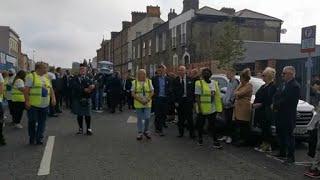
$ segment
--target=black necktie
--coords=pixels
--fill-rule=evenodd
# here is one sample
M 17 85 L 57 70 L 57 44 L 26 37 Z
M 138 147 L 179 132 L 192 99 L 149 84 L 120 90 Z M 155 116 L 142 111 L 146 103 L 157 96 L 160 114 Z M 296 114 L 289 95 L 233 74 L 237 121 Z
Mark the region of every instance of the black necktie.
M 185 79 L 181 78 L 181 82 L 183 90 L 183 97 L 185 94 L 185 85 L 184 80 Z

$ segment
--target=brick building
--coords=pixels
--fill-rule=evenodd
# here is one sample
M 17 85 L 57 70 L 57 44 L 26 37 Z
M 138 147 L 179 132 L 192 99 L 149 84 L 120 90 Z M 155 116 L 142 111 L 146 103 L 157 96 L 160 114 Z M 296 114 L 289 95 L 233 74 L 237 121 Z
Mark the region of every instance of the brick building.
M 18 64 L 18 60 L 21 60 L 22 56 L 21 51 L 21 41 L 19 35 L 12 29 L 8 26 L 0 26 L 0 52 L 4 53 L 10 56 L 10 64 L 12 64 L 12 66 L 17 66 Z
M 114 67 L 116 71 L 120 71 L 122 73 L 126 73 L 132 69 L 132 40 L 141 35 L 153 29 L 155 23 L 156 24 L 165 22 L 160 18 L 160 7 L 156 6 L 147 6 L 146 12 L 131 12 L 132 17 L 131 21 L 122 21 L 122 30 L 119 32 L 111 32 L 111 39 L 102 41 L 100 49 L 97 50 L 97 61 L 107 60 L 114 63 Z
M 156 27 L 147 33 L 133 40 L 133 50 L 137 50 L 137 53 L 133 53 L 133 60 L 135 69 L 141 68 L 146 68 L 148 72 L 152 75 L 154 70 L 155 65 L 163 63 L 168 66 L 176 66 L 180 64 L 185 64 L 196 63 L 215 59 L 214 52 L 216 45 L 215 43 L 219 35 L 223 30 L 223 22 L 230 21 L 234 22 L 239 32 L 239 39 L 244 40 L 261 41 L 280 42 L 280 35 L 282 20 L 250 10 L 246 9 L 237 12 L 231 8 L 224 8 L 218 10 L 208 7 L 199 8 L 199 0 L 184 0 L 184 6 L 183 11 L 179 16 L 172 9 L 168 16 L 168 21 Z

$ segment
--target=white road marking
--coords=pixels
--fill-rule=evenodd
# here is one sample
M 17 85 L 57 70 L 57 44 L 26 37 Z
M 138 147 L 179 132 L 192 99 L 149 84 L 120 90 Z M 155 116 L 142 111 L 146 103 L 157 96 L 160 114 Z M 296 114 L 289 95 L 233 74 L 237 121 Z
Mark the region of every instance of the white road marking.
M 50 175 L 50 170 L 52 154 L 55 140 L 55 136 L 49 136 L 45 149 L 43 156 L 38 172 L 38 176 Z
M 130 117 L 128 118 L 127 123 L 137 123 L 137 117 L 132 116 L 128 116 Z

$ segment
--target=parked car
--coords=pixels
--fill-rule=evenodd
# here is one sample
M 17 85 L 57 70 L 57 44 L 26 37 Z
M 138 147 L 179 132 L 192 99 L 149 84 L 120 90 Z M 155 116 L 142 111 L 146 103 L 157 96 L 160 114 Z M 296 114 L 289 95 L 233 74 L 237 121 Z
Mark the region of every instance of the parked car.
M 297 112 L 296 127 L 294 133 L 297 139 L 303 141 L 307 140 L 309 136 L 309 131 L 310 131 L 316 128 L 315 127 L 316 123 L 320 120 L 318 115 L 316 117 L 317 112 L 315 110 L 314 106 L 313 106 L 306 102 L 300 99 L 297 108 Z M 229 81 L 225 75 L 221 74 L 219 75 L 214 75 L 210 78 L 217 81 L 221 90 L 222 96 L 223 96 L 226 91 L 227 86 L 228 82 Z M 250 81 L 250 82 L 253 86 L 253 94 L 251 100 L 252 104 L 254 102 L 255 96 L 256 93 L 261 86 L 265 84 L 263 80 L 255 77 L 252 77 Z M 254 122 L 254 111 L 253 111 L 251 119 L 251 127 L 252 131 L 256 133 L 260 133 L 261 132 L 261 128 L 259 126 L 259 122 Z M 276 133 L 275 123 L 274 121 L 272 124 L 272 130 L 274 137 Z M 237 79 L 240 80 L 240 76 L 236 76 Z

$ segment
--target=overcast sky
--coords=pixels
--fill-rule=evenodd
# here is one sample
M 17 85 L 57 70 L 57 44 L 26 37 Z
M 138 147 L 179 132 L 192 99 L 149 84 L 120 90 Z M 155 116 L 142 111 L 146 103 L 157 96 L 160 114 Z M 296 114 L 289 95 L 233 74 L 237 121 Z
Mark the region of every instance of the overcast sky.
M 70 67 L 73 61 L 79 61 L 85 58 L 90 59 L 94 57 L 101 41 L 104 36 L 110 38 L 110 31 L 119 31 L 121 28 L 121 21 L 127 20 L 131 20 L 131 11 L 145 11 L 147 5 L 160 5 L 163 20 L 167 21 L 167 15 L 171 8 L 175 8 L 177 12 L 181 12 L 183 4 L 183 0 L 0 0 L 0 25 L 5 25 L 10 26 L 19 34 L 22 41 L 22 50 L 32 58 L 32 50 L 35 50 L 35 60 L 43 60 L 57 66 Z M 236 9 L 237 11 L 245 8 L 273 16 L 284 20 L 283 27 L 288 30 L 286 34 L 281 36 L 282 42 L 291 42 L 300 43 L 301 26 L 318 25 L 318 30 L 320 26 L 320 4 L 319 0 L 200 0 L 200 7 L 209 6 L 218 9 L 222 7 L 231 7 Z M 320 43 L 319 36 L 317 42 Z

